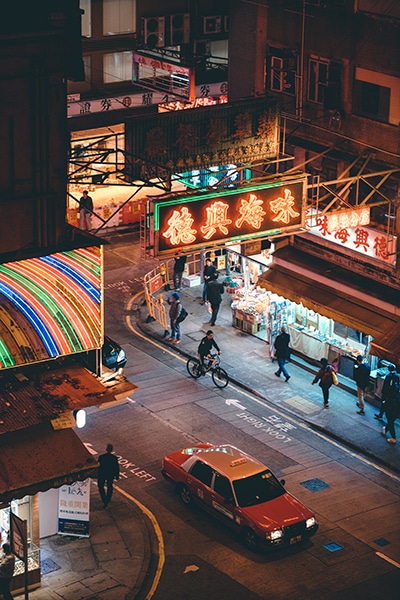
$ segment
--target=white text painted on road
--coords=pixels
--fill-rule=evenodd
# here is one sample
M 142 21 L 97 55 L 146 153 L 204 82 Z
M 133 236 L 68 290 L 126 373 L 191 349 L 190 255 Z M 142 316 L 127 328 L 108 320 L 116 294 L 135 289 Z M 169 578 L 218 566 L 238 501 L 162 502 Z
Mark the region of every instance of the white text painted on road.
M 281 440 L 285 443 L 292 441 L 285 433 L 292 430 L 296 429 L 296 426 L 282 419 L 277 415 L 272 415 L 268 417 L 263 417 L 263 421 L 247 413 L 243 412 L 241 413 L 237 413 L 236 416 L 258 429 L 262 429 L 267 434 Z

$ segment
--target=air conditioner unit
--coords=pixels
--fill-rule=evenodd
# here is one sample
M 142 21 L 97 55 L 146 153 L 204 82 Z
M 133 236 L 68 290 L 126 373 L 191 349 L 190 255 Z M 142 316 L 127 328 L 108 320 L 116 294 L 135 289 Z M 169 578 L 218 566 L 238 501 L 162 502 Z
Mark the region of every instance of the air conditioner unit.
M 203 18 L 203 33 L 206 34 L 213 34 L 220 33 L 222 29 L 222 17 L 220 16 L 207 16 Z
M 195 54 L 199 56 L 210 56 L 211 54 L 211 44 L 210 40 L 197 40 L 195 43 Z
M 170 37 L 169 44 L 172 46 L 180 46 L 178 45 L 189 43 L 190 39 L 190 14 L 174 14 L 170 16 Z
M 142 32 L 144 44 L 146 44 L 150 48 L 161 47 L 165 47 L 165 17 L 142 17 Z

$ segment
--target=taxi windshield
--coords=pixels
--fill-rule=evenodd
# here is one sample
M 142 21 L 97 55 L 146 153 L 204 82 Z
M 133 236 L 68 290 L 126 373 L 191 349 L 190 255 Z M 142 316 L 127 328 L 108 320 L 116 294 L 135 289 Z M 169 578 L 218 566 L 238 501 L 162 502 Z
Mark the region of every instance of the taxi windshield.
M 285 490 L 281 484 L 269 470 L 265 470 L 252 476 L 245 478 L 233 481 L 233 484 L 239 507 L 246 507 L 270 501 L 284 494 Z

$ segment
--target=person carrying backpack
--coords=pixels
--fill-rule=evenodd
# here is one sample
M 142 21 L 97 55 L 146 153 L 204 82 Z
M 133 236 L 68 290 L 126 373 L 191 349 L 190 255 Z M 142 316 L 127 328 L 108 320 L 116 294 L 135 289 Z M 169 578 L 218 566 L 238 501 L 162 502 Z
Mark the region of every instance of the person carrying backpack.
M 180 297 L 179 293 L 175 292 L 170 296 L 171 302 L 169 312 L 171 332 L 171 336 L 166 340 L 173 342 L 175 345 L 180 343 L 181 336 L 180 325 L 180 316 L 183 308 L 180 302 Z
M 328 363 L 327 359 L 323 357 L 320 361 L 322 365 L 311 384 L 313 385 L 319 381 L 319 385 L 322 389 L 324 402 L 324 408 L 329 408 L 329 390 L 333 383 L 332 368 Z

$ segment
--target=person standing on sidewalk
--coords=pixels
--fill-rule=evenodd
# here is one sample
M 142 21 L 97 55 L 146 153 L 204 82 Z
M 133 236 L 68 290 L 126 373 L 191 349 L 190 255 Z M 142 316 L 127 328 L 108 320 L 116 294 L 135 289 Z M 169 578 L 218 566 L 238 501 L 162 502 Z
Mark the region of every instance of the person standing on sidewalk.
M 321 367 L 312 382 L 312 386 L 319 381 L 319 385 L 322 389 L 324 402 L 324 408 L 329 408 L 329 390 L 333 383 L 332 371 L 332 367 L 328 363 L 327 359 L 323 357 L 320 361 L 321 363 Z
M 400 401 L 398 393 L 394 394 L 396 395 L 392 395 L 386 399 L 385 410 L 387 422 L 386 426 L 383 427 L 383 434 L 385 437 L 388 432 L 390 433 L 391 437 L 387 438 L 387 442 L 391 444 L 395 444 L 397 440 L 396 441 L 395 421 L 400 414 Z
M 212 311 L 210 322 L 211 326 L 215 325 L 216 320 L 222 300 L 222 295 L 225 290 L 223 284 L 218 281 L 219 273 L 215 272 L 210 280 L 207 285 L 207 299 L 210 303 Z
M 106 448 L 106 453 L 100 455 L 98 460 L 100 464 L 98 471 L 98 487 L 101 498 L 103 502 L 103 507 L 106 508 L 110 501 L 113 493 L 113 485 L 114 479 L 118 481 L 120 472 L 117 458 L 113 453 L 113 444 L 108 444 Z M 107 487 L 107 491 L 105 491 L 105 483 Z
M 389 372 L 386 376 L 382 387 L 381 398 L 380 412 L 374 415 L 374 418 L 383 421 L 383 416 L 386 410 L 386 401 L 391 398 L 397 395 L 397 391 L 400 386 L 400 379 L 398 375 L 395 370 L 395 366 L 391 363 L 388 367 Z
M 79 201 L 79 225 L 81 230 L 85 229 L 85 224 L 87 230 L 91 230 L 91 219 L 93 211 L 93 201 L 87 190 L 84 190 L 82 195 Z
M 202 300 L 201 304 L 204 304 L 206 300 L 207 296 L 207 287 L 208 283 L 213 277 L 216 272 L 216 268 L 212 263 L 211 259 L 208 257 L 205 261 L 205 264 L 203 272 L 203 277 L 204 283 L 202 296 Z
M 291 377 L 285 366 L 286 362 L 290 357 L 290 335 L 286 331 L 285 327 L 283 325 L 281 328 L 281 333 L 276 337 L 274 347 L 275 345 L 275 356 L 277 360 L 279 368 L 275 375 L 279 378 L 282 372 L 287 383 Z
M 357 387 L 357 391 L 358 401 L 357 405 L 359 409 L 356 413 L 360 415 L 365 415 L 364 409 L 365 399 L 365 391 L 369 384 L 370 372 L 370 367 L 363 359 L 362 355 L 358 355 L 355 362 L 353 369 L 353 379 L 355 380 Z
M 179 293 L 175 292 L 171 294 L 171 303 L 169 311 L 170 322 L 171 332 L 171 336 L 166 340 L 172 342 L 179 345 L 181 337 L 180 324 L 178 318 L 182 310 L 182 306 L 180 302 L 180 297 Z
M 186 263 L 187 257 L 176 252 L 174 259 L 173 278 L 174 287 L 177 292 L 181 291 L 182 285 L 182 278 Z
M 10 592 L 10 584 L 14 573 L 15 563 L 15 556 L 11 552 L 11 548 L 8 542 L 4 543 L 2 548 L 3 554 L 0 559 L 0 592 L 4 600 L 13 600 L 13 597 Z

